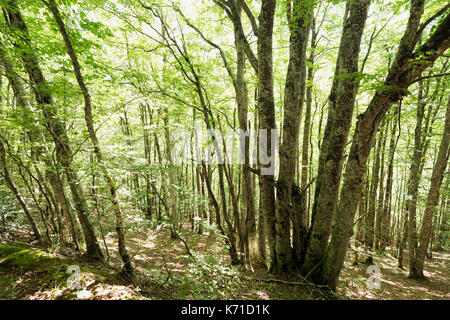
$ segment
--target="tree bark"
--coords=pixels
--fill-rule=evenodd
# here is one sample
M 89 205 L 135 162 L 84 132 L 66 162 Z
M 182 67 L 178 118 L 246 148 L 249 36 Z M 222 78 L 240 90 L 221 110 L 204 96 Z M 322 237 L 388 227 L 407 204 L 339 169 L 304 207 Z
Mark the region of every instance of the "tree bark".
M 431 235 L 433 215 L 434 215 L 435 209 L 439 199 L 439 192 L 445 171 L 448 164 L 449 155 L 450 133 L 450 94 L 448 100 L 445 119 L 445 127 L 438 154 L 432 173 L 431 183 L 428 194 L 426 206 L 422 222 L 419 245 L 415 254 L 415 258 L 410 266 L 409 273 L 409 278 L 424 278 L 423 269 L 424 271 L 424 262 Z
M 381 156 L 382 142 L 382 136 L 380 135 L 377 141 L 377 145 L 375 153 L 375 158 L 373 167 L 372 172 L 371 182 L 369 203 L 368 214 L 366 221 L 365 238 L 365 245 L 368 252 L 366 262 L 370 264 L 373 263 L 373 257 L 372 255 L 374 247 L 375 233 L 376 204 L 376 199 L 378 188 L 380 173 L 379 175 L 380 167 Z
M 303 12 L 310 12 L 308 5 L 296 0 L 289 4 L 287 19 L 290 26 L 290 46 L 289 61 L 285 84 L 284 99 L 283 137 L 279 152 L 280 169 L 279 169 L 277 193 L 276 232 L 276 242 L 277 264 L 276 271 L 281 272 L 292 271 L 294 267 L 294 258 L 291 246 L 291 220 L 293 220 L 295 260 L 300 260 L 302 238 L 304 226 L 303 212 L 299 210 L 294 211 L 292 197 L 295 173 L 297 165 L 300 124 L 305 97 L 306 81 L 306 51 L 308 43 L 311 15 Z
M 391 228 L 390 224 L 391 220 L 392 193 L 393 184 L 394 162 L 395 152 L 399 138 L 401 137 L 399 133 L 396 137 L 397 130 L 397 126 L 399 119 L 393 117 L 393 124 L 389 146 L 388 165 L 386 187 L 386 197 L 384 201 L 382 218 L 381 219 L 381 229 L 379 235 L 380 246 L 379 247 L 380 251 L 384 251 L 389 243 L 390 233 Z
M 39 66 L 38 60 L 33 50 L 27 28 L 15 0 L 9 0 L 7 4 L 4 8 L 5 19 L 13 32 L 19 33 L 17 46 L 20 47 L 21 58 L 31 82 L 34 84 L 33 89 L 36 101 L 42 109 L 45 120 L 45 126 L 51 135 L 55 143 L 57 157 L 60 164 L 63 168 L 69 184 L 79 220 L 81 224 L 87 248 L 86 256 L 92 260 L 103 260 L 103 255 L 100 248 L 93 228 L 87 214 L 87 206 L 77 174 L 71 166 L 72 158 L 72 153 L 69 140 L 65 126 L 59 117 L 57 117 L 57 111 L 53 103 L 53 98 L 51 94 L 46 80 Z
M 267 130 L 267 140 L 259 143 L 266 146 L 267 157 L 270 157 L 275 150 L 272 150 L 271 139 L 272 129 L 276 129 L 274 97 L 273 66 L 273 58 L 272 47 L 274 18 L 276 2 L 275 0 L 262 0 L 259 18 L 258 51 L 258 109 L 260 116 L 259 130 Z M 273 183 L 274 173 L 260 176 L 261 199 L 260 199 L 266 227 L 266 232 L 270 253 L 268 265 L 269 271 L 274 271 L 277 265 L 276 256 L 276 247 L 275 214 L 276 210 L 275 201 L 275 192 Z M 269 165 L 261 164 L 261 169 L 271 166 Z
M 417 41 L 417 35 L 424 5 L 424 0 L 413 0 L 411 5 L 410 16 L 405 33 L 400 43 L 394 63 L 390 69 L 383 88 L 377 90 L 365 113 L 359 116 L 346 167 L 345 177 L 340 196 L 340 201 L 331 241 L 328 251 L 325 272 L 325 281 L 330 288 L 335 289 L 339 274 L 342 267 L 349 240 L 353 232 L 353 221 L 359 197 L 360 197 L 363 183 L 362 179 L 366 169 L 367 158 L 373 145 L 374 138 L 379 126 L 385 115 L 392 105 L 400 101 L 413 81 L 440 56 L 444 53 L 450 45 L 450 17 L 449 13 L 437 27 L 426 43 L 414 51 Z
M 84 99 L 84 103 L 85 121 L 98 163 L 110 192 L 112 205 L 116 220 L 116 230 L 118 238 L 118 245 L 119 253 L 123 262 L 123 266 L 122 271 L 129 276 L 133 276 L 133 268 L 131 262 L 131 260 L 126 248 L 125 234 L 123 228 L 123 217 L 117 192 L 114 180 L 109 173 L 104 161 L 104 157 L 99 144 L 98 138 L 95 131 L 93 122 L 91 97 L 81 72 L 81 67 L 79 63 L 78 58 L 72 45 L 71 41 L 54 0 L 50 0 L 47 2 L 44 0 L 43 1 L 52 13 L 56 21 L 65 44 L 67 52 L 70 57 L 76 78 Z
M 380 137 L 382 140 L 381 155 L 380 164 L 379 187 L 377 204 L 376 211 L 375 231 L 374 240 L 374 249 L 377 250 L 379 249 L 380 236 L 381 230 L 381 224 L 383 212 L 384 205 L 385 187 L 384 183 L 385 167 L 385 156 L 387 136 L 389 131 L 389 122 L 386 122 L 382 129 L 382 133 Z
M 237 61 L 236 76 L 231 75 L 234 84 L 236 95 L 236 101 L 238 109 L 238 115 L 239 127 L 243 136 L 239 137 L 244 140 L 241 143 L 241 150 L 244 143 L 244 154 L 240 156 L 243 158 L 242 175 L 242 197 L 245 208 L 242 215 L 244 223 L 244 227 L 241 231 L 241 223 L 236 220 L 237 229 L 240 240 L 244 242 L 241 247 L 245 251 L 244 246 L 248 247 L 247 243 L 255 241 L 256 231 L 256 220 L 255 199 L 253 187 L 251 181 L 251 173 L 248 167 L 250 165 L 249 150 L 249 146 L 250 140 L 247 134 L 248 130 L 248 92 L 247 85 L 245 81 L 245 69 L 246 55 L 245 53 L 246 41 L 240 28 L 241 11 L 241 7 L 239 3 L 235 3 L 231 8 L 231 19 L 233 23 L 234 31 L 234 39 L 236 50 L 236 57 Z M 250 251 L 244 255 L 250 256 Z
M 345 19 L 342 33 L 335 74 L 328 102 L 329 106 L 328 118 L 319 158 L 319 168 L 313 212 L 311 230 L 302 271 L 305 275 L 311 273 L 313 281 L 320 281 L 321 273 L 319 267 L 324 261 L 331 231 L 331 227 L 337 202 L 344 154 L 353 115 L 355 100 L 359 85 L 357 78 L 358 66 L 358 61 L 362 36 L 364 29 L 370 0 L 352 1 L 347 2 L 348 17 Z

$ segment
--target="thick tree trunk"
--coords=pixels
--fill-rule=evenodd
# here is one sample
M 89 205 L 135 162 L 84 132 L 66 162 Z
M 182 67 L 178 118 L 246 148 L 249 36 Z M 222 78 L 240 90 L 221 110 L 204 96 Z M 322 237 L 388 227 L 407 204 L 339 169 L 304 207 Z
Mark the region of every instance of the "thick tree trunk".
M 300 259 L 302 242 L 300 229 L 304 229 L 304 219 L 301 210 L 293 211 L 293 188 L 298 156 L 299 136 L 301 117 L 305 98 L 306 78 L 306 50 L 308 46 L 308 42 L 311 16 L 304 14 L 312 9 L 307 7 L 298 0 L 289 5 L 287 17 L 290 28 L 290 51 L 288 69 L 286 77 L 284 96 L 283 137 L 279 152 L 280 167 L 279 171 L 277 193 L 276 232 L 276 242 L 277 264 L 276 271 L 283 272 L 294 270 L 294 259 L 291 244 L 291 221 L 293 217 L 294 243 L 296 261 Z
M 308 241 L 308 245 L 302 271 L 305 275 L 311 273 L 313 280 L 320 282 L 321 275 L 320 266 L 324 261 L 330 235 L 333 218 L 337 203 L 344 153 L 352 120 L 355 100 L 359 85 L 356 75 L 358 71 L 358 62 L 361 41 L 370 1 L 363 0 L 361 1 L 349 1 L 347 5 L 348 15 L 344 22 L 334 79 L 329 98 L 329 108 L 327 124 L 319 158 L 319 169 L 313 213 L 311 231 Z
M 267 130 L 267 140 L 259 143 L 266 146 L 267 157 L 270 157 L 276 151 L 272 149 L 271 138 L 272 134 L 271 130 L 276 129 L 274 97 L 273 68 L 273 60 L 272 47 L 274 18 L 276 2 L 275 0 L 262 0 L 261 9 L 259 17 L 258 52 L 258 108 L 260 116 L 259 130 Z M 274 173 L 269 172 L 265 175 L 260 176 L 261 199 L 260 199 L 265 221 L 267 238 L 269 246 L 270 253 L 268 266 L 270 271 L 274 271 L 277 264 L 276 259 L 275 211 L 276 213 L 274 183 Z M 265 168 L 269 170 L 270 164 L 261 164 L 261 170 Z
M 358 121 L 347 163 L 344 182 L 341 190 L 339 207 L 330 245 L 328 251 L 325 272 L 325 281 L 333 290 L 336 286 L 339 273 L 342 268 L 349 240 L 353 232 L 353 222 L 356 209 L 363 185 L 363 178 L 366 168 L 367 159 L 380 123 L 391 106 L 399 101 L 406 94 L 406 90 L 417 78 L 428 67 L 450 46 L 450 15 L 447 15 L 435 30 L 427 42 L 414 52 L 418 28 L 423 11 L 424 0 L 412 0 L 411 12 L 406 31 L 401 41 L 395 61 L 391 67 L 383 88 L 378 90 L 370 103 L 366 112 L 358 117 Z M 411 62 L 415 58 L 421 62 Z

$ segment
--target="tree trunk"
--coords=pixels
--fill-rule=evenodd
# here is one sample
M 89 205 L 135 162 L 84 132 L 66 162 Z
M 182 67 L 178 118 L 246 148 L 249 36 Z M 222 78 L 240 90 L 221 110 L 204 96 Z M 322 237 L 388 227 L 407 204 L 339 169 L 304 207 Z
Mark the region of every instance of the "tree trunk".
M 424 0 L 413 0 L 411 6 L 411 12 L 405 33 L 400 43 L 395 61 L 390 69 L 383 88 L 377 90 L 365 113 L 359 116 L 347 163 L 344 182 L 341 190 L 339 206 L 327 257 L 326 269 L 326 282 L 330 288 L 335 289 L 339 273 L 342 268 L 349 240 L 353 232 L 353 222 L 356 209 L 362 188 L 363 177 L 366 167 L 367 158 L 372 147 L 376 132 L 387 111 L 405 95 L 407 89 L 425 69 L 429 67 L 450 45 L 450 15 L 447 15 L 434 31 L 425 44 L 420 47 L 414 52 L 417 40 L 417 33 L 424 6 Z M 417 59 L 421 63 L 415 62 L 411 59 Z
M 450 133 L 450 94 L 448 100 L 445 119 L 445 127 L 438 154 L 433 170 L 431 181 L 431 185 L 429 191 L 425 210 L 422 222 L 419 245 L 415 254 L 415 259 L 410 266 L 409 275 L 410 278 L 424 278 L 423 272 L 424 266 L 424 262 L 428 245 L 431 237 L 432 222 L 435 209 L 439 199 L 439 192 L 445 171 L 448 164 L 449 155 Z
M 321 272 L 319 267 L 324 261 L 331 231 L 331 227 L 337 202 L 344 154 L 352 119 L 355 100 L 359 85 L 356 75 L 358 71 L 358 62 L 361 41 L 370 2 L 369 0 L 347 2 L 348 17 L 345 19 L 342 33 L 335 74 L 328 102 L 329 106 L 328 120 L 326 126 L 319 159 L 319 170 L 317 179 L 315 200 L 313 208 L 312 224 L 304 263 L 302 269 L 303 274 L 311 273 L 313 281 L 320 282 Z
M 279 150 L 280 166 L 278 178 L 277 197 L 276 230 L 276 242 L 277 264 L 276 271 L 283 272 L 294 270 L 294 259 L 291 244 L 291 219 L 293 218 L 295 261 L 300 260 L 302 239 L 300 229 L 304 229 L 304 219 L 301 210 L 293 210 L 293 187 L 298 155 L 299 137 L 301 118 L 305 98 L 306 78 L 306 50 L 308 46 L 309 33 L 311 16 L 303 12 L 310 12 L 311 8 L 297 0 L 289 4 L 287 19 L 290 26 L 290 48 L 288 69 L 286 77 L 284 96 L 283 139 Z
M 150 135 L 148 126 L 152 125 L 152 117 L 151 110 L 148 105 L 140 104 L 139 106 L 141 119 L 141 123 L 143 128 L 144 150 L 146 160 L 148 165 L 151 165 L 151 150 Z M 151 221 L 153 216 L 152 207 L 152 191 L 151 193 L 152 187 L 148 181 L 146 184 L 146 190 L 145 199 L 146 203 L 145 208 L 145 213 L 148 219 Z M 149 180 L 151 175 L 147 174 L 145 179 Z
M 170 138 L 170 132 L 168 118 L 166 114 L 163 119 L 164 121 L 164 128 L 166 147 L 167 160 L 169 167 L 168 171 L 169 175 L 169 194 L 170 200 L 169 211 L 170 209 L 169 216 L 172 225 L 171 236 L 174 240 L 177 236 L 178 222 L 178 218 L 176 193 L 174 188 L 175 180 L 175 176 L 174 169 L 172 166 L 172 146 Z
M 272 150 L 271 138 L 272 134 L 271 130 L 276 129 L 274 97 L 273 68 L 273 56 L 272 51 L 273 29 L 276 0 L 262 0 L 261 9 L 259 17 L 258 50 L 258 110 L 260 115 L 259 132 L 262 130 L 267 130 L 267 140 L 263 141 L 260 140 L 260 145 L 264 145 L 266 150 L 267 156 L 271 157 L 275 150 Z M 276 212 L 274 187 L 273 183 L 274 179 L 274 173 L 269 169 L 271 164 L 261 164 L 261 170 L 265 169 L 269 170 L 266 174 L 260 176 L 261 199 L 260 199 L 266 226 L 266 232 L 270 253 L 268 267 L 270 272 L 275 270 L 277 264 L 276 257 L 275 211 Z
M 367 249 L 367 256 L 366 263 L 371 264 L 373 263 L 373 257 L 372 255 L 374 247 L 375 233 L 376 204 L 376 198 L 377 194 L 380 175 L 379 176 L 380 169 L 380 165 L 382 149 L 382 135 L 379 135 L 377 142 L 377 147 L 375 152 L 375 156 L 374 165 L 372 171 L 372 176 L 370 194 L 369 202 L 368 215 L 366 220 L 365 241 L 365 245 Z
M 121 208 L 114 180 L 109 173 L 104 161 L 104 157 L 100 147 L 98 139 L 94 127 L 92 113 L 92 104 L 89 91 L 85 84 L 84 79 L 81 73 L 81 68 L 77 57 L 64 24 L 54 0 L 50 0 L 46 4 L 53 15 L 56 21 L 65 44 L 67 52 L 71 59 L 77 81 L 84 98 L 85 112 L 85 121 L 98 163 L 109 189 L 111 196 L 111 200 L 116 220 L 116 228 L 118 239 L 118 245 L 119 253 L 123 262 L 123 266 L 122 271 L 129 276 L 133 276 L 133 268 L 131 262 L 131 260 L 126 248 L 125 235 L 123 228 L 123 220 Z
M 95 233 L 87 214 L 87 206 L 77 174 L 71 166 L 72 157 L 72 153 L 66 129 L 61 119 L 57 117 L 57 111 L 53 103 L 53 99 L 47 83 L 39 66 L 38 60 L 34 53 L 29 36 L 27 28 L 20 12 L 14 0 L 10 0 L 7 7 L 4 7 L 5 19 L 13 32 L 20 32 L 20 43 L 16 44 L 21 48 L 21 58 L 30 79 L 34 84 L 33 88 L 36 100 L 42 109 L 45 120 L 45 126 L 51 134 L 55 144 L 57 157 L 60 164 L 64 169 L 65 174 L 72 193 L 73 200 L 76 208 L 78 217 L 82 227 L 87 249 L 86 256 L 92 260 L 103 260 L 103 255 L 97 241 Z
M 375 230 L 374 241 L 374 249 L 377 250 L 379 249 L 382 216 L 384 207 L 384 202 L 385 188 L 384 184 L 385 164 L 385 153 L 387 137 L 389 130 L 389 121 L 382 128 L 382 133 L 380 137 L 382 140 L 381 155 L 380 164 L 379 187 L 377 204 L 376 213 Z
M 308 182 L 308 172 L 311 176 L 311 170 L 309 168 L 310 163 L 309 160 L 309 149 L 310 139 L 312 135 L 311 132 L 311 123 L 313 96 L 314 66 L 315 52 L 317 45 L 317 40 L 318 32 L 316 29 L 316 24 L 314 14 L 314 10 L 311 14 L 311 42 L 310 53 L 308 59 L 309 64 L 307 68 L 306 102 L 305 117 L 303 131 L 302 153 L 301 170 L 301 190 L 306 190 Z M 303 224 L 305 228 L 308 228 L 309 220 L 309 188 L 307 196 L 302 197 L 302 202 L 300 206 L 304 220 Z M 303 252 L 295 254 L 300 258 L 304 255 Z M 300 246 L 305 247 L 304 238 Z M 313 152 L 313 148 L 311 146 L 311 153 Z M 301 264 L 300 260 L 298 264 Z M 312 161 L 312 154 L 311 159 Z
M 391 133 L 391 136 L 389 146 L 389 153 L 387 177 L 386 186 L 386 197 L 384 203 L 383 210 L 383 214 L 381 220 L 381 229 L 379 235 L 380 244 L 379 249 L 382 251 L 384 251 L 389 242 L 391 226 L 390 227 L 391 215 L 392 193 L 393 182 L 394 164 L 395 151 L 400 137 L 399 133 L 396 137 L 397 126 L 399 119 L 394 118 L 393 121 L 394 121 Z
M 424 145 L 422 137 L 422 130 L 425 111 L 425 104 L 423 101 L 423 89 L 422 82 L 419 82 L 419 88 L 418 103 L 416 117 L 416 123 L 414 141 L 414 150 L 411 162 L 410 174 L 407 204 L 408 212 L 408 249 L 410 268 L 414 265 L 417 242 L 416 235 L 416 211 L 419 185 L 421 177 L 421 172 L 420 168 L 422 161 L 422 159 L 425 155 L 423 151 Z

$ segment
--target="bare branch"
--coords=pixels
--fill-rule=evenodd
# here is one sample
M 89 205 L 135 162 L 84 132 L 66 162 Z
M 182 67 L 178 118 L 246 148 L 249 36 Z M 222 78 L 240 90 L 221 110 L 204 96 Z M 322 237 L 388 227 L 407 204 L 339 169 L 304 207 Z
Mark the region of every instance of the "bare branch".
M 238 0 L 239 5 L 240 5 L 246 14 L 249 19 L 252 26 L 253 32 L 255 36 L 258 36 L 259 30 L 258 25 L 255 18 L 252 13 L 247 4 L 245 0 Z

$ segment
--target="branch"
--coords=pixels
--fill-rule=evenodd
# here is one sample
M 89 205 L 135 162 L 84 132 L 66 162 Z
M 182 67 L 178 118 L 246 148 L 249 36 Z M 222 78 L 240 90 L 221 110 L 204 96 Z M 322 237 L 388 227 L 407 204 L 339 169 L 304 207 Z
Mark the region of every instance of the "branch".
M 413 81 L 412 83 L 415 83 L 426 79 L 438 77 L 446 76 L 450 75 L 450 72 L 445 72 L 447 73 L 442 73 L 438 74 L 430 75 L 419 78 Z
M 423 32 L 426 27 L 433 21 L 443 14 L 450 8 L 450 4 L 448 4 L 443 8 L 421 25 L 417 33 L 417 37 L 419 38 Z
M 232 79 L 233 85 L 235 85 L 236 77 L 233 72 L 231 68 L 224 52 L 222 48 L 218 45 L 207 38 L 204 35 L 201 31 L 188 20 L 182 12 L 177 6 L 174 6 L 174 10 L 179 13 L 182 18 L 183 18 L 187 25 L 197 32 L 203 40 L 209 44 L 211 46 L 217 49 L 219 52 L 225 67 L 231 79 Z
M 165 257 L 163 253 L 161 253 L 163 260 L 164 266 L 167 273 L 167 277 L 165 281 L 159 286 L 162 287 L 169 281 L 169 280 L 171 276 L 171 273 L 168 268 Z
M 258 37 L 259 31 L 258 25 L 255 18 L 252 13 L 245 1 L 246 0 L 238 0 L 239 5 L 241 6 L 249 19 L 252 26 L 253 32 L 256 37 Z
M 237 6 L 230 7 L 231 3 L 224 3 L 224 1 L 214 0 L 214 2 L 226 12 L 230 19 L 233 24 L 234 30 L 238 35 L 240 37 L 239 41 L 241 41 L 244 46 L 244 50 L 248 60 L 250 63 L 256 74 L 258 74 L 258 60 L 253 51 L 245 35 L 240 17 Z
M 354 226 L 361 220 L 366 216 L 367 216 L 368 213 L 366 213 L 358 217 L 358 219 L 354 222 L 353 226 Z
M 231 13 L 229 8 L 229 4 L 224 2 L 225 1 L 217 0 L 213 0 L 214 3 L 223 9 L 228 16 L 231 16 Z
M 277 279 L 265 279 L 250 277 L 244 277 L 244 279 L 251 281 L 256 281 L 274 283 L 279 283 L 288 285 L 301 286 L 309 286 L 321 288 L 328 288 L 328 286 L 326 285 L 318 285 L 308 282 L 302 282 L 288 281 Z

